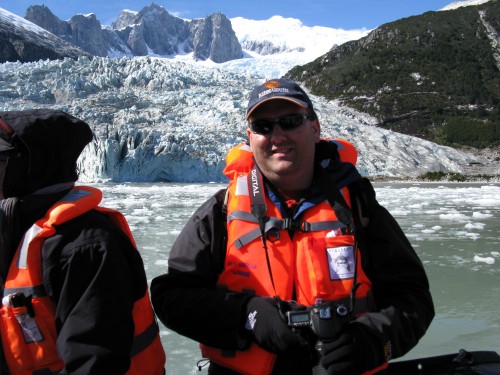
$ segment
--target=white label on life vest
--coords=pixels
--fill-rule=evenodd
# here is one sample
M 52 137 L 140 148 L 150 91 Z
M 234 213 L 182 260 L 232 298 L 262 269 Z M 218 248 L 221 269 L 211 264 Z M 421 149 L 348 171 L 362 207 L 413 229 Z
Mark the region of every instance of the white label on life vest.
M 19 323 L 24 336 L 24 338 L 26 343 L 39 342 L 43 341 L 44 338 L 39 329 L 34 319 L 28 314 L 24 314 L 20 315 L 15 315 Z
M 338 247 L 326 248 L 327 253 L 330 275 L 330 280 L 348 279 L 354 277 L 354 272 L 355 268 L 354 259 L 353 246 L 342 246 Z

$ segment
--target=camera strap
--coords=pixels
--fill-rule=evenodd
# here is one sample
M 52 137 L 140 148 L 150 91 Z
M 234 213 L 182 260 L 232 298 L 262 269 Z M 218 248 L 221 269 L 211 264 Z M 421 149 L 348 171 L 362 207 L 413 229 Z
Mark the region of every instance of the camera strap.
M 251 212 L 257 219 L 261 233 L 261 237 L 264 249 L 268 250 L 265 239 L 265 215 L 267 211 L 267 206 L 265 201 L 265 197 L 263 176 L 261 172 L 256 163 L 254 163 L 254 166 L 247 178 L 248 188 L 250 193 L 251 205 Z
M 254 166 L 247 178 L 248 188 L 251 204 L 251 212 L 257 219 L 261 235 L 261 239 L 266 256 L 266 260 L 269 274 L 273 289 L 276 294 L 276 290 L 271 266 L 268 251 L 266 240 L 266 234 L 265 229 L 267 206 L 265 200 L 265 186 L 262 173 L 258 167 L 254 159 Z

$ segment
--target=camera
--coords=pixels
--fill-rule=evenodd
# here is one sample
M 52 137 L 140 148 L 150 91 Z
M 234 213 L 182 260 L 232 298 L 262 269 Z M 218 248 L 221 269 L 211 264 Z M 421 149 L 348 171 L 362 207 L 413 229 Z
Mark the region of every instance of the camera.
M 318 301 L 314 305 L 301 310 L 299 309 L 291 309 L 285 313 L 288 326 L 300 332 L 305 329 L 310 329 L 319 340 L 327 340 L 332 338 L 340 331 L 342 327 L 352 319 L 352 315 L 349 309 L 346 305 L 337 303 L 330 301 Z
M 293 304 L 289 304 L 286 312 L 284 313 L 287 325 L 295 332 L 305 338 L 309 342 L 311 349 L 315 349 L 311 353 L 311 358 L 313 363 L 312 372 L 313 375 L 323 375 L 327 374 L 326 369 L 322 367 L 319 363 L 322 354 L 321 350 L 324 342 L 331 340 L 341 331 L 342 327 L 354 318 L 350 309 L 344 304 L 332 301 L 325 301 L 318 299 L 313 306 L 305 306 Z

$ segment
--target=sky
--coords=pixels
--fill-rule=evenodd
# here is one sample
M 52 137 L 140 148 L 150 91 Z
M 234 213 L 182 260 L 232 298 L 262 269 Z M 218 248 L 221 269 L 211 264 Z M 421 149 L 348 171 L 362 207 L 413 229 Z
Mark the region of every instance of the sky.
M 201 18 L 219 11 L 229 18 L 241 17 L 254 20 L 266 20 L 275 15 L 299 19 L 305 26 L 321 26 L 345 30 L 364 29 L 373 29 L 385 23 L 395 21 L 402 18 L 422 14 L 428 11 L 437 11 L 455 0 L 288 0 L 284 1 L 276 0 L 157 0 L 153 2 L 162 6 L 170 13 L 178 17 L 188 19 Z M 116 19 L 121 10 L 126 9 L 137 11 L 151 4 L 153 0 L 4 0 L 0 0 L 0 7 L 23 18 L 27 8 L 31 5 L 45 5 L 58 17 L 63 20 L 68 20 L 74 15 L 80 13 L 85 14 L 94 13 L 102 25 L 108 25 Z

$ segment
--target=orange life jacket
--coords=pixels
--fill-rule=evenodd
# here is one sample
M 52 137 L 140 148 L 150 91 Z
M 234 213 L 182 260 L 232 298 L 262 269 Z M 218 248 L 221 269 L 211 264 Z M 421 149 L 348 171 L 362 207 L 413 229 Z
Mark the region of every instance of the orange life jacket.
M 227 220 L 228 239 L 224 270 L 219 277 L 218 285 L 232 291 L 253 293 L 258 296 L 278 296 L 283 300 L 295 299 L 301 305 L 312 306 L 318 299 L 350 306 L 350 294 L 355 282 L 361 284 L 357 287 L 353 313 L 358 315 L 374 309 L 371 293 L 371 283 L 361 267 L 361 255 L 356 246 L 354 236 L 338 218 L 331 205 L 326 200 L 305 210 L 301 217 L 301 221 L 295 223 L 293 239 L 289 236 L 290 220 L 284 220 L 278 207 L 264 193 L 266 209 L 264 230 L 266 234 L 267 255 L 263 247 L 258 220 L 251 210 L 252 201 L 251 196 L 256 194 L 255 189 L 262 188 L 255 183 L 253 155 L 246 144 L 242 144 L 232 149 L 227 156 L 225 173 L 231 180 L 228 187 Z M 243 374 L 254 375 L 271 374 L 277 356 L 254 344 L 247 351 L 226 351 L 201 345 L 202 354 L 213 362 Z M 357 156 L 354 146 L 345 141 L 335 141 L 338 145 L 341 160 L 355 164 Z M 342 193 L 346 201 L 350 204 L 348 188 L 343 187 Z M 357 266 L 356 277 L 354 270 Z
M 56 233 L 55 227 L 93 209 L 107 215 L 126 233 L 132 243 L 136 247 L 134 239 L 125 218 L 120 212 L 98 206 L 102 198 L 102 192 L 94 188 L 80 186 L 73 189 L 50 209 L 43 218 L 34 223 L 24 236 L 9 269 L 5 284 L 3 303 L 0 313 L 3 350 L 11 375 L 31 375 L 40 370 L 57 372 L 65 366 L 58 353 L 56 345 L 55 308 L 53 301 L 46 293 L 43 285 L 41 253 L 44 241 Z M 142 375 L 146 374 L 159 375 L 164 373 L 165 355 L 159 336 L 159 331 L 147 289 L 145 295 L 135 303 L 133 308 L 134 334 L 133 346 L 131 350 L 131 364 L 127 374 Z M 31 296 L 31 303 L 23 303 L 27 296 Z

